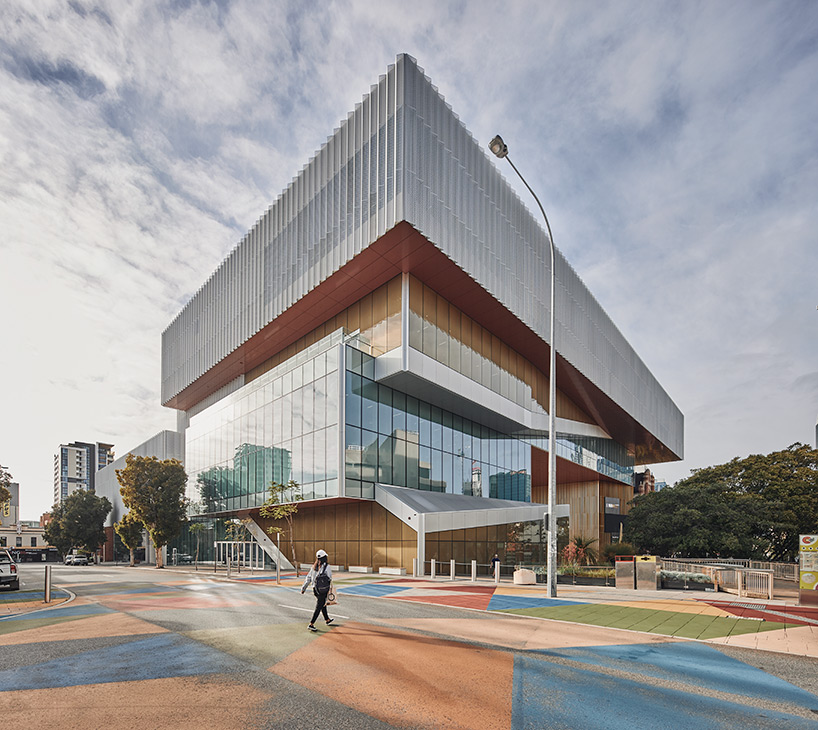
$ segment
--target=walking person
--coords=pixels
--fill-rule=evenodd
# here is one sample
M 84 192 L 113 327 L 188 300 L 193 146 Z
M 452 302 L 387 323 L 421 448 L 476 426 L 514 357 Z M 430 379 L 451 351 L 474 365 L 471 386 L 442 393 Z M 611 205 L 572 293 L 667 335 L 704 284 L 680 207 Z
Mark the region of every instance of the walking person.
M 328 563 L 328 554 L 322 549 L 318 549 L 315 562 L 307 575 L 301 590 L 303 595 L 310 583 L 314 583 L 313 592 L 316 597 L 316 606 L 308 629 L 313 632 L 317 631 L 314 624 L 321 612 L 327 625 L 331 624 L 335 620 L 329 617 L 326 606 L 327 598 L 331 588 L 332 574 L 331 568 Z

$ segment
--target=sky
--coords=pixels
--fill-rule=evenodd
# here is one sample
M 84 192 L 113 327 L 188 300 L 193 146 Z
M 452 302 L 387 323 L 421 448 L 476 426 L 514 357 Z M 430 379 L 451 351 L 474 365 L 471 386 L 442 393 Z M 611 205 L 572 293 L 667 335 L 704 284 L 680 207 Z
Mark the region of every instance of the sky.
M 159 405 L 161 332 L 400 52 L 412 54 L 480 144 L 502 133 L 513 159 L 547 209 L 555 242 L 685 416 L 685 459 L 652 467 L 658 478 L 673 484 L 694 469 L 814 441 L 818 396 L 818 4 L 812 2 L 547 1 L 492 1 L 162 2 L 3 0 L 0 11 L 0 461 L 21 485 L 21 518 L 37 520 L 53 500 L 53 457 L 60 444 L 78 440 L 112 442 L 121 456 L 163 428 L 175 429 L 175 412 Z M 537 206 L 507 166 L 500 169 L 531 211 Z

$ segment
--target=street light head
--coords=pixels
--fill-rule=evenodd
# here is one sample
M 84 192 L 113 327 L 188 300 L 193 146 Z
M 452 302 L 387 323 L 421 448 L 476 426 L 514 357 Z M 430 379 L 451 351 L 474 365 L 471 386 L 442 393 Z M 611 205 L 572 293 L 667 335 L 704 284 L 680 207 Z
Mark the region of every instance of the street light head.
M 500 135 L 496 135 L 490 142 L 488 146 L 493 154 L 499 158 L 503 158 L 507 156 L 509 150 Z

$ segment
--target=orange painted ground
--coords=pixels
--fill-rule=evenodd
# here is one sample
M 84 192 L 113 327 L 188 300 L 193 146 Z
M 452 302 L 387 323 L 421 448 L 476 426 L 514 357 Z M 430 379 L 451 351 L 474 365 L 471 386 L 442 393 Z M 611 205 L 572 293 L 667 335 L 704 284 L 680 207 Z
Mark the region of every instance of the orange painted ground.
M 52 641 L 147 634 L 162 633 L 168 630 L 156 625 L 122 614 L 106 614 L 84 617 L 69 621 L 47 626 L 28 629 L 0 636 L 0 646 Z
M 511 653 L 485 649 L 386 628 L 356 623 L 348 623 L 326 633 L 272 667 L 270 671 L 392 725 L 454 730 L 509 730 L 511 721 L 513 658 Z
M 207 678 L 166 678 L 141 681 L 16 691 L 12 696 L 0 697 L 0 710 L 5 728 L 58 728 L 62 730 L 93 730 L 99 728 L 122 730 L 144 730 L 161 727 L 176 730 L 202 730 L 207 727 L 222 730 L 238 730 L 252 726 L 260 708 L 271 697 L 251 687 L 231 681 L 224 676 L 212 675 Z

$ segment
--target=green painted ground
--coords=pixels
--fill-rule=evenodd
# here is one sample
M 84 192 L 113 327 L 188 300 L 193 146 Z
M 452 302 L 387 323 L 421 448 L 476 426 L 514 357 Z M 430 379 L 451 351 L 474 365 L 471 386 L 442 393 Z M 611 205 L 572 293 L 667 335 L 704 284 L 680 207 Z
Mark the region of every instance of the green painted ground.
M 726 636 L 792 628 L 798 625 L 738 618 L 713 616 L 604 604 L 578 605 L 516 609 L 509 609 L 502 612 L 606 627 L 641 631 L 682 638 L 703 639 L 717 638 Z

